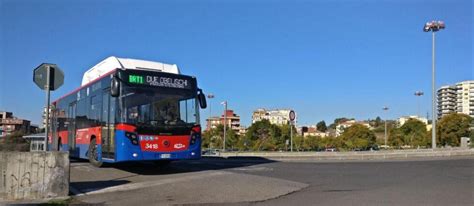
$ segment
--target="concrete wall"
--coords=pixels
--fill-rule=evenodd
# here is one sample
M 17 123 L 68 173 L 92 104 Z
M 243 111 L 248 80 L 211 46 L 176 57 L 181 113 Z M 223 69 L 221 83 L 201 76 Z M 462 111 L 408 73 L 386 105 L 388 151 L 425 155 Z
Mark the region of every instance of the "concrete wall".
M 437 149 L 433 150 L 431 149 L 409 150 L 388 150 L 374 151 L 352 152 L 292 152 L 294 153 L 286 152 L 234 152 L 220 153 L 220 156 L 225 158 L 240 157 L 260 157 L 276 161 L 293 160 L 375 160 L 398 159 L 420 158 L 439 157 L 466 156 L 474 156 L 474 149 L 464 149 L 458 148 L 456 149 Z
M 42 199 L 67 196 L 69 192 L 69 158 L 67 152 L 0 152 L 0 200 L 23 200 Z

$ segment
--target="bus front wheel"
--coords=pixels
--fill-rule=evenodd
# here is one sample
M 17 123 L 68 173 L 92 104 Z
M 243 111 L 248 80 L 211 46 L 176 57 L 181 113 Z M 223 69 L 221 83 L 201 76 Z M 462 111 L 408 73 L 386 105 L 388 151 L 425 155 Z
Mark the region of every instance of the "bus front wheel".
M 99 157 L 98 150 L 98 146 L 95 139 L 92 139 L 89 145 L 88 159 L 89 159 L 90 164 L 96 167 L 101 167 L 103 163 L 98 157 Z

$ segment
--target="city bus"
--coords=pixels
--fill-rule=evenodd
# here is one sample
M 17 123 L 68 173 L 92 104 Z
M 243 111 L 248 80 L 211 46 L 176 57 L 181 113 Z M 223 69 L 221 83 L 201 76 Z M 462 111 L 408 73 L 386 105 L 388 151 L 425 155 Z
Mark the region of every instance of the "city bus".
M 70 157 L 88 159 L 92 165 L 99 167 L 105 162 L 110 163 L 129 161 L 152 161 L 158 164 L 164 164 L 174 160 L 199 159 L 201 155 L 201 127 L 199 121 L 199 108 L 206 108 L 206 100 L 202 90 L 198 88 L 196 77 L 179 74 L 179 70 L 176 65 L 140 60 L 109 57 L 89 70 L 84 74 L 81 87 L 51 103 L 51 132 L 48 139 L 48 150 L 69 151 Z

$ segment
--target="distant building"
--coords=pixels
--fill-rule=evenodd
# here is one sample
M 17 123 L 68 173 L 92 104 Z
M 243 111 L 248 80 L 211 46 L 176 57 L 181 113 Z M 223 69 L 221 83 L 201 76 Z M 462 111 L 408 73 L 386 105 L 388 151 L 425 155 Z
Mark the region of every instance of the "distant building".
M 30 121 L 28 120 L 21 119 L 14 117 L 12 112 L 0 111 L 0 137 L 4 137 L 11 134 L 15 132 L 21 132 L 25 134 L 31 133 L 32 128 L 30 126 Z
M 365 126 L 370 129 L 373 129 L 369 122 L 363 121 L 350 120 L 342 122 L 337 125 L 336 124 L 335 132 L 335 136 L 337 137 L 341 135 L 345 130 L 346 129 L 354 125 L 355 124 L 360 124 Z
M 456 84 L 457 95 L 456 108 L 456 112 L 466 114 L 472 117 L 474 117 L 474 80 L 470 80 L 472 81 L 466 81 L 460 82 Z
M 263 120 L 264 119 L 268 120 L 271 124 L 281 125 L 285 125 L 290 123 L 289 114 L 291 110 L 289 109 L 280 109 L 270 110 L 262 109 L 258 109 L 253 112 L 252 117 L 252 123 Z
M 329 133 L 325 132 L 318 131 L 316 126 L 307 126 L 309 127 L 304 126 L 300 128 L 301 135 L 304 137 L 313 136 L 325 137 L 329 136 Z
M 207 123 L 206 130 L 212 129 L 217 127 L 220 124 L 224 125 L 226 121 L 227 127 L 227 128 L 231 129 L 240 134 L 241 131 L 246 130 L 240 126 L 240 116 L 236 115 L 233 110 L 226 110 L 225 112 L 226 116 L 225 118 L 223 113 L 220 117 L 211 117 L 207 119 Z
M 455 113 L 456 111 L 456 106 L 457 96 L 456 87 L 454 86 L 444 86 L 437 90 L 437 100 L 438 104 L 437 105 L 438 109 L 437 114 L 439 119 L 440 118 L 445 115 L 451 113 Z
M 474 118 L 474 80 L 470 80 L 468 81 L 459 82 L 454 85 L 448 85 L 440 87 L 437 92 L 437 111 L 438 119 L 450 113 L 461 113 L 466 114 Z
M 422 122 L 426 125 L 428 125 L 428 119 L 423 117 L 421 117 L 414 115 L 410 115 L 412 116 L 403 116 L 399 118 L 398 119 L 398 124 L 399 126 L 403 126 L 407 120 L 408 121 L 410 119 L 414 119 L 418 120 Z

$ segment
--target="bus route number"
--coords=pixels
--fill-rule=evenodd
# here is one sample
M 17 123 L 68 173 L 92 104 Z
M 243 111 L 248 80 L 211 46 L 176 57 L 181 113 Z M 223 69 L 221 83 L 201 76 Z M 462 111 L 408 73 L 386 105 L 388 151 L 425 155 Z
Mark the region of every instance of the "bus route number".
M 146 143 L 145 145 L 145 149 L 158 149 L 158 144 L 156 144 Z

